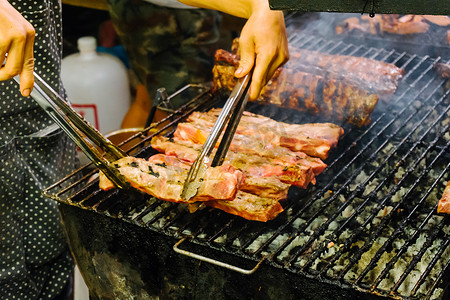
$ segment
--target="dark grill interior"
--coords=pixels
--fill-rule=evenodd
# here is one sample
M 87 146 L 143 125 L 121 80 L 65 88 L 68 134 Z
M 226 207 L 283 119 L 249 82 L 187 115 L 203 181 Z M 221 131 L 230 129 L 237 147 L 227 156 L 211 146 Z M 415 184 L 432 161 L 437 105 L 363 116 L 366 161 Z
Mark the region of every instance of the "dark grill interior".
M 289 42 L 297 47 L 329 53 L 367 57 L 392 63 L 405 69 L 406 74 L 393 98 L 378 103 L 368 126 L 357 128 L 338 122 L 345 130 L 345 134 L 326 161 L 328 168 L 317 177 L 317 184 L 305 190 L 291 187 L 287 201 L 282 203 L 285 211 L 274 220 L 267 223 L 253 222 L 210 208 L 190 214 L 184 205 L 161 201 L 133 191 L 99 191 L 97 179 L 88 184 L 88 180 L 95 172 L 86 167 L 46 189 L 45 193 L 58 201 L 125 221 L 178 239 L 188 235 L 191 242 L 200 244 L 234 255 L 269 264 L 309 278 L 377 295 L 398 298 L 444 298 L 448 292 L 450 256 L 449 239 L 450 224 L 448 216 L 436 214 L 437 203 L 448 179 L 450 160 L 450 111 L 449 90 L 445 88 L 446 82 L 434 71 L 433 64 L 444 59 L 385 49 L 356 45 L 305 34 L 292 34 Z M 221 104 L 224 98 L 210 94 L 206 86 L 189 86 L 179 94 L 193 100 L 156 125 L 161 130 L 154 132 L 153 128 L 124 142 L 140 141 L 129 153 L 146 158 L 156 152 L 147 145 L 152 136 L 163 131 L 167 134 L 173 132 L 174 126 L 193 110 L 205 110 Z M 329 121 L 317 115 L 250 103 L 246 110 L 289 123 L 300 123 Z

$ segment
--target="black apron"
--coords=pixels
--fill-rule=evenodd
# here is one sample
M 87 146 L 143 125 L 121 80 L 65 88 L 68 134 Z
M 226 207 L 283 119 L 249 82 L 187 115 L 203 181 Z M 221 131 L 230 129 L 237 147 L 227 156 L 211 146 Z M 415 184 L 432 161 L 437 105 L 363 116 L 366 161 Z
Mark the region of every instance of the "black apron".
M 42 189 L 57 181 L 71 172 L 77 165 L 75 146 L 66 136 L 38 106 L 31 98 L 25 98 L 20 95 L 18 84 L 11 80 L 0 82 L 0 299 L 51 299 L 61 293 L 73 270 L 73 262 L 65 238 L 58 213 L 57 202 L 41 195 Z M 9 2 L 34 26 L 36 33 L 34 49 L 35 60 L 35 71 L 57 91 L 64 96 L 64 91 L 59 77 L 62 48 L 61 3 L 57 0 L 41 0 L 27 1 L 17 0 Z

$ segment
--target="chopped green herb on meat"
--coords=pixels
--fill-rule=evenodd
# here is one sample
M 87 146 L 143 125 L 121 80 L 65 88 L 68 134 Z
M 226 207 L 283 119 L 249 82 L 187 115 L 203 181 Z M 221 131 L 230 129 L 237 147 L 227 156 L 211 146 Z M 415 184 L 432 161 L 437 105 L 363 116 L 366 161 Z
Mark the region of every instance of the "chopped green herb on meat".
M 151 166 L 149 166 L 149 174 L 154 176 L 158 178 L 159 178 L 160 174 L 158 172 L 154 172 Z

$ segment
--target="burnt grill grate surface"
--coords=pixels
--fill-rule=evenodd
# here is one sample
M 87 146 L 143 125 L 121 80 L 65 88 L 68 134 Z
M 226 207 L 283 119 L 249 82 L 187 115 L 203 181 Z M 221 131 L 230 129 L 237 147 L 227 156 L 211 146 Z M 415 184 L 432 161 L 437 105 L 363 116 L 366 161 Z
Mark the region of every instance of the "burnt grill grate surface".
M 136 193 L 117 191 L 100 192 L 97 179 L 87 183 L 94 171 L 80 178 L 87 170 L 80 170 L 47 189 L 47 195 L 61 202 L 116 218 L 177 238 L 189 235 L 193 242 L 256 261 L 264 257 L 266 263 L 310 278 L 393 298 L 429 299 L 442 298 L 449 282 L 450 265 L 450 223 L 449 216 L 436 214 L 437 202 L 441 195 L 448 177 L 450 164 L 450 111 L 450 91 L 445 89 L 446 82 L 436 73 L 432 65 L 442 59 L 385 49 L 373 48 L 320 38 L 305 34 L 293 34 L 290 38 L 291 44 L 299 48 L 321 51 L 325 53 L 361 56 L 393 63 L 407 71 L 392 99 L 379 101 L 372 115 L 370 124 L 360 129 L 339 123 L 345 130 L 344 136 L 326 161 L 328 167 L 317 179 L 317 184 L 304 190 L 292 187 L 284 205 L 285 211 L 274 220 L 266 223 L 253 222 L 210 208 L 189 213 L 184 205 L 166 202 Z M 162 132 L 170 134 L 183 117 L 195 110 L 205 110 L 221 103 L 220 97 L 210 95 L 208 87 L 192 86 L 187 88 L 195 95 L 192 101 L 156 125 L 159 130 L 150 129 L 151 134 L 143 133 L 124 142 L 141 141 L 130 151 L 134 156 L 147 157 L 155 153 L 147 144 L 151 137 Z M 329 121 L 321 117 L 295 111 L 249 103 L 247 110 L 289 123 L 299 123 Z

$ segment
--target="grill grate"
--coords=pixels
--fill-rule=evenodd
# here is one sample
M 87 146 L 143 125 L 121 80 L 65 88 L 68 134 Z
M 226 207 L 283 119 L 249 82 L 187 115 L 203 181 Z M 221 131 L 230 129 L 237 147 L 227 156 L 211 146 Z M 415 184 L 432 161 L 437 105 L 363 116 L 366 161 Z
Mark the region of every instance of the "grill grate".
M 144 195 L 121 191 L 99 191 L 97 180 L 87 182 L 95 172 L 86 167 L 46 189 L 47 195 L 61 202 L 123 220 L 177 238 L 189 235 L 192 242 L 256 261 L 264 257 L 265 263 L 317 280 L 393 298 L 442 298 L 449 282 L 450 270 L 450 222 L 448 216 L 436 214 L 437 203 L 449 174 L 450 140 L 450 91 L 445 89 L 445 82 L 434 71 L 433 64 L 442 59 L 351 44 L 304 34 L 292 34 L 289 42 L 297 47 L 334 54 L 362 56 L 396 64 L 407 72 L 393 98 L 379 101 L 368 126 L 361 128 L 340 124 L 345 130 L 345 134 L 326 162 L 329 166 L 318 176 L 316 185 L 305 190 L 292 187 L 284 205 L 285 211 L 274 220 L 264 224 L 253 222 L 210 208 L 200 210 L 193 214 L 187 212 L 184 205 L 161 201 Z M 176 97 L 188 91 L 195 95 L 189 103 L 146 131 L 127 140 L 123 144 L 139 141 L 129 152 L 133 155 L 146 158 L 155 152 L 147 144 L 154 134 L 170 134 L 178 122 L 194 110 L 205 110 L 221 103 L 220 97 L 210 94 L 207 86 L 189 86 L 171 97 Z M 247 110 L 285 122 L 298 123 L 328 121 L 321 117 L 275 107 L 248 103 Z

